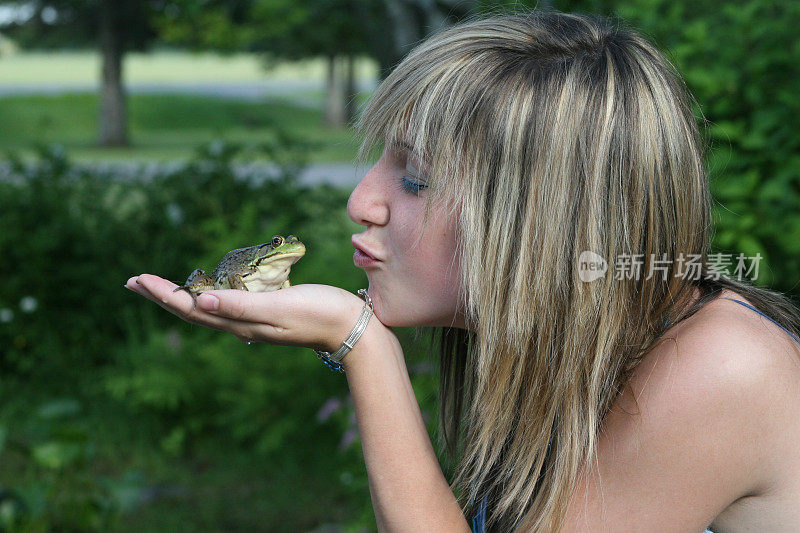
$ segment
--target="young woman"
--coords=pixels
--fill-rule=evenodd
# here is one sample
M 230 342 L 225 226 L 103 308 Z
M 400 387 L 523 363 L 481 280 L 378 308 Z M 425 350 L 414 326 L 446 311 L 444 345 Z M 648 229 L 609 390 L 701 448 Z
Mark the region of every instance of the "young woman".
M 709 261 L 711 219 L 703 146 L 684 82 L 660 52 L 636 33 L 599 17 L 533 12 L 474 20 L 433 36 L 413 50 L 378 88 L 361 116 L 362 161 L 381 143 L 383 154 L 351 194 L 347 212 L 365 230 L 353 237 L 355 264 L 367 272 L 374 315 L 342 362 L 356 409 L 377 523 L 382 531 L 531 531 L 703 531 L 800 531 L 800 321 L 797 310 L 784 296 L 723 275 Z M 368 309 L 360 298 L 331 286 L 301 285 L 270 293 L 208 291 L 197 302 L 167 281 L 144 273 L 126 285 L 188 321 L 231 332 L 243 340 L 298 345 L 335 352 Z M 459 460 L 453 486 L 443 476 L 412 391 L 401 349 L 389 326 L 437 326 L 441 338 L 441 428 L 449 449 Z

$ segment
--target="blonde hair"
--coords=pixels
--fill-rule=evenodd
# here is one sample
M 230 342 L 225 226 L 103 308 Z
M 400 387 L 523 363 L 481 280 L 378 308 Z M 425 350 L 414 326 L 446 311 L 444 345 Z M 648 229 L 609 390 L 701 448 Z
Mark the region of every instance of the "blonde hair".
M 459 459 L 454 487 L 467 512 L 488 496 L 490 528 L 505 531 L 518 527 L 542 532 L 559 529 L 581 466 L 592 459 L 601 421 L 640 359 L 652 348 L 667 326 L 690 316 L 727 286 L 738 291 L 797 334 L 800 327 L 796 309 L 782 295 L 725 277 L 716 278 L 706 265 L 711 233 L 711 200 L 703 163 L 705 146 L 692 111 L 692 98 L 676 68 L 652 44 L 633 31 L 602 17 L 552 12 L 522 12 L 469 21 L 428 38 L 411 51 L 375 91 L 356 126 L 364 137 L 358 160 L 366 162 L 377 142 L 393 149 L 408 144 L 411 155 L 429 162 L 429 202 L 442 202 L 459 221 L 458 244 L 461 256 L 464 303 L 471 330 L 441 329 L 440 394 L 441 432 L 449 450 Z M 576 267 L 582 250 L 597 252 L 613 267 L 614 258 L 643 253 L 642 275 L 628 280 L 609 275 L 592 282 L 582 282 Z M 676 274 L 678 254 L 698 254 L 701 270 L 696 281 Z M 657 273 L 645 280 L 653 258 L 666 263 L 666 278 Z M 702 297 L 686 311 L 694 287 L 700 288 Z

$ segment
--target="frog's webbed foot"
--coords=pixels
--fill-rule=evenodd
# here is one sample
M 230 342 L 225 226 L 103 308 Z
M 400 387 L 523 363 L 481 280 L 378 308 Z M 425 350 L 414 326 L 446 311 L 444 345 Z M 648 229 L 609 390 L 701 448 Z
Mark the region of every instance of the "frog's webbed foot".
M 177 287 L 173 292 L 184 290 L 192 296 L 193 302 L 193 309 L 196 308 L 198 295 L 205 291 L 214 289 L 214 280 L 201 269 L 196 269 L 188 278 L 185 285 Z
M 181 291 L 181 290 L 185 291 L 192 297 L 193 301 L 193 309 L 195 309 L 197 305 L 197 296 L 203 292 L 201 291 L 195 291 L 191 289 L 188 285 L 178 286 L 180 287 L 175 288 L 173 292 Z
M 286 279 L 282 285 L 281 285 L 280 289 L 289 288 L 291 285 L 289 279 Z

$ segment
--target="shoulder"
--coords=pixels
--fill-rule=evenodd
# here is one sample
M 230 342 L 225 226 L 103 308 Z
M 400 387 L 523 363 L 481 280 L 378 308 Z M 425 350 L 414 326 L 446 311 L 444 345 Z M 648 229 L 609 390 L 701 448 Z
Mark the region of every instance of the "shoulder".
M 796 389 L 800 383 L 800 348 L 780 327 L 745 306 L 725 298 L 720 298 L 707 304 L 692 317 L 667 332 L 634 372 L 630 382 L 632 392 L 648 403 L 651 409 L 682 409 L 687 416 L 706 414 L 718 404 L 723 409 L 718 414 L 723 422 L 741 423 L 748 417 L 758 417 L 749 421 L 755 425 L 764 418 L 757 416 L 764 408 L 779 400 L 787 389 Z
M 727 299 L 717 299 L 707 304 L 693 316 L 666 332 L 658 344 L 642 361 L 633 374 L 630 384 L 636 393 L 651 401 L 680 400 L 689 407 L 715 401 L 728 401 L 732 397 L 758 402 L 773 390 L 777 380 L 795 381 L 800 375 L 800 359 L 790 339 L 778 326 L 742 305 Z M 657 390 L 657 383 L 662 390 Z
M 728 300 L 714 300 L 685 321 L 672 327 L 636 368 L 625 391 L 618 398 L 603 422 L 595 462 L 586 466 L 570 507 L 569 530 L 580 530 L 579 519 L 594 521 L 602 514 L 609 530 L 648 529 L 648 524 L 663 531 L 703 528 L 736 499 L 764 490 L 780 465 L 769 442 L 779 438 L 786 414 L 776 413 L 775 406 L 786 402 L 787 395 L 796 394 L 800 380 L 800 357 L 789 353 L 790 348 L 776 341 L 773 330 L 761 323 L 761 316 L 739 304 Z

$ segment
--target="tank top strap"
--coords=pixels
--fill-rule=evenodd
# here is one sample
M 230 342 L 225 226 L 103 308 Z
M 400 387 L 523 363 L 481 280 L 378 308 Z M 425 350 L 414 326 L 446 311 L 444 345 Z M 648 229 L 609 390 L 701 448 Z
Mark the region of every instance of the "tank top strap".
M 787 333 L 800 345 L 800 339 L 790 331 L 773 319 L 764 313 L 752 306 L 740 300 L 732 298 L 724 298 L 738 303 L 754 311 L 765 318 L 769 320 L 779 327 Z
M 488 497 L 484 496 L 474 514 L 472 518 L 472 529 L 473 533 L 485 533 L 486 510 L 487 504 L 487 498 Z

